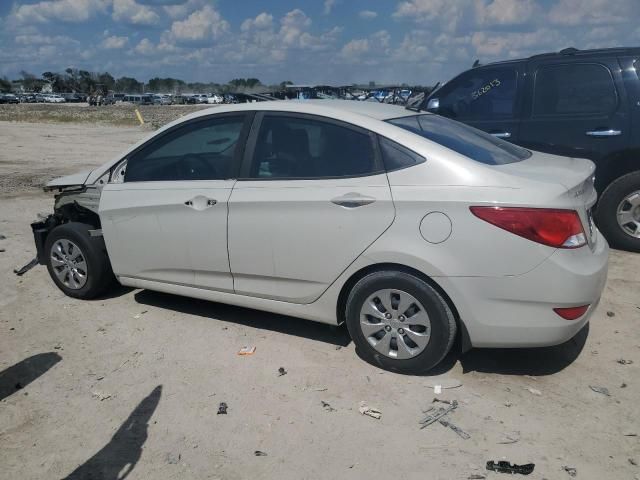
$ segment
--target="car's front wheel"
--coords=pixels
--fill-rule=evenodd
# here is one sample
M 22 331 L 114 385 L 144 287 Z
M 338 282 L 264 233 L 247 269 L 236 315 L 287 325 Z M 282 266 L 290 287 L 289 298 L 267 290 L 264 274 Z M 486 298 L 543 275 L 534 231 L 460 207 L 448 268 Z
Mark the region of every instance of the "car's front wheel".
M 112 284 L 113 274 L 102 237 L 91 237 L 88 230 L 95 228 L 86 224 L 72 222 L 55 227 L 48 235 L 45 243 L 46 263 L 50 275 L 56 285 L 68 296 L 83 299 L 92 299 L 104 292 L 108 286 Z
M 350 335 L 362 357 L 371 363 L 393 371 L 412 374 L 420 374 L 430 370 L 442 361 L 452 346 L 456 333 L 456 321 L 450 307 L 439 292 L 426 282 L 410 274 L 398 271 L 383 271 L 369 274 L 356 283 L 348 297 L 346 311 L 346 322 Z
M 612 246 L 626 250 L 640 252 L 640 170 L 625 175 L 612 182 L 601 195 L 596 212 L 597 225 Z

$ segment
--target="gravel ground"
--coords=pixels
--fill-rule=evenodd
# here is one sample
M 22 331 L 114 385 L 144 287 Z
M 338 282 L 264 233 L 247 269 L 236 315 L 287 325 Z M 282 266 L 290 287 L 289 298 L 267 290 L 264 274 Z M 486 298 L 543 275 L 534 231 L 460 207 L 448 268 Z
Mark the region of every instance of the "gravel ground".
M 51 210 L 52 198 L 34 187 L 49 178 L 104 162 L 149 132 L 145 129 L 73 124 L 65 125 L 0 122 L 0 235 L 0 291 L 0 479 L 115 479 L 130 473 L 130 479 L 359 479 L 363 478 L 452 479 L 512 477 L 484 470 L 486 461 L 504 459 L 521 464 L 536 463 L 531 479 L 572 479 L 565 467 L 577 469 L 577 479 L 639 479 L 640 445 L 640 330 L 640 255 L 614 251 L 604 296 L 589 326 L 572 341 L 554 348 L 514 350 L 474 350 L 464 355 L 452 352 L 437 371 L 419 378 L 381 371 L 361 360 L 343 329 L 256 311 L 151 292 L 121 288 L 96 301 L 85 302 L 66 297 L 53 284 L 42 266 L 19 278 L 11 270 L 33 258 L 34 250 L 29 224 L 37 213 Z M 459 401 L 459 408 L 447 418 L 471 436 L 466 440 L 439 423 L 420 430 L 418 423 L 434 398 Z M 379 420 L 358 413 L 361 401 L 383 412 Z M 255 354 L 246 357 L 236 355 L 242 346 L 256 346 Z M 228 405 L 227 414 L 217 414 L 221 401 Z M 435 395 L 433 386 L 453 387 Z M 607 387 L 609 395 L 594 391 L 591 387 Z

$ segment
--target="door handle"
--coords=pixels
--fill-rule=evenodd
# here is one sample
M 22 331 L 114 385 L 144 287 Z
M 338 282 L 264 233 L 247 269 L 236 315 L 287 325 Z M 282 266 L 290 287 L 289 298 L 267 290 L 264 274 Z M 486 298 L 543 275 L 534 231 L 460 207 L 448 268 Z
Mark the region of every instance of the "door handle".
M 213 199 L 200 195 L 197 196 L 184 202 L 185 205 L 195 210 L 200 211 L 207 209 L 216 205 L 218 200 Z
M 609 130 L 599 130 L 589 131 L 585 132 L 587 136 L 596 137 L 606 137 L 619 136 L 623 133 L 622 132 L 621 130 L 607 129 Z
M 347 208 L 356 208 L 362 206 L 368 205 L 375 202 L 376 198 L 365 196 L 355 192 L 351 192 L 344 195 L 331 199 L 331 203 Z
M 495 137 L 500 138 L 509 138 L 513 135 L 509 132 L 505 131 L 501 132 L 491 132 L 490 134 Z

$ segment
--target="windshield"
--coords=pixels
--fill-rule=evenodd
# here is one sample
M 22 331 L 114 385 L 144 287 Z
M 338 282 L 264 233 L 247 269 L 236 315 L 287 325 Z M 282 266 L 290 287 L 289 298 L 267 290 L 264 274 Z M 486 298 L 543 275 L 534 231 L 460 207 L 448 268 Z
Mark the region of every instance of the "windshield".
M 457 152 L 473 160 L 490 165 L 500 165 L 517 162 L 531 157 L 530 151 L 494 137 L 486 133 L 458 122 L 433 114 L 421 114 L 388 120 L 387 122 L 412 132 Z

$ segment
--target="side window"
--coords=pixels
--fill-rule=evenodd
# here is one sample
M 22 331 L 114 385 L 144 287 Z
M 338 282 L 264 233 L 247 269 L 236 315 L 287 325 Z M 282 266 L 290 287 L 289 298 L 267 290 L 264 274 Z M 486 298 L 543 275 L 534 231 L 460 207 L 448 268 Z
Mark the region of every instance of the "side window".
M 513 117 L 514 113 L 516 94 L 517 73 L 514 68 L 483 68 L 475 70 L 471 70 L 454 79 L 448 84 L 442 87 L 441 91 L 435 95 L 439 100 L 439 113 L 444 116 L 455 119 L 466 120 L 480 119 L 485 120 L 507 118 Z
M 533 115 L 605 114 L 609 114 L 614 110 L 617 104 L 617 95 L 611 74 L 607 68 L 598 64 L 567 64 L 543 66 L 536 71 L 533 105 Z
M 140 150 L 128 159 L 124 182 L 197 180 L 214 180 L 230 178 L 235 154 L 244 123 L 244 115 L 207 119 L 180 127 Z
M 409 167 L 425 162 L 425 158 L 397 143 L 383 137 L 379 137 L 379 143 L 383 161 L 387 171 L 397 170 Z
M 251 178 L 319 178 L 369 175 L 378 172 L 371 138 L 368 133 L 326 121 L 299 117 L 267 114 L 263 118 L 258 136 L 250 173 Z

